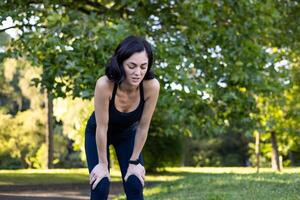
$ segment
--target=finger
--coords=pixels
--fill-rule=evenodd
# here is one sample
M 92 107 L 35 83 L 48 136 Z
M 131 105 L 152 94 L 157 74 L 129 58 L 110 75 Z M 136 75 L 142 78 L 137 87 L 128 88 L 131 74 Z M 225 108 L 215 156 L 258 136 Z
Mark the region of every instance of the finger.
M 95 174 L 96 165 L 92 170 L 90 174 L 93 175 Z
M 134 172 L 130 175 L 133 175 L 137 177 L 140 181 L 143 186 L 144 186 L 144 181 L 140 173 L 138 172 Z
M 145 168 L 143 168 L 143 173 L 145 176 L 146 173 Z
M 144 181 L 142 177 L 141 176 L 137 176 L 140 181 L 142 185 L 143 187 L 144 185 Z
M 101 179 L 103 179 L 98 177 L 95 181 L 92 186 L 93 191 L 94 190 L 98 184 L 101 180 Z
M 140 176 L 144 183 L 145 179 L 145 175 L 143 173 L 141 174 L 140 175 Z
M 90 181 L 94 175 L 95 174 L 91 172 L 89 176 L 90 177 Z
M 129 173 L 127 172 L 124 178 L 125 182 L 126 182 L 129 176 Z
M 140 171 L 144 174 L 145 174 L 145 169 L 143 165 L 139 164 L 138 167 Z
M 129 177 L 129 176 L 134 174 L 134 172 L 128 171 L 130 172 L 126 172 L 128 173 L 126 174 L 124 179 L 125 181 L 126 182 Z
M 139 171 L 138 171 L 140 176 L 143 178 L 145 176 L 145 172 L 143 166 L 142 166 Z
M 96 180 L 97 176 L 93 175 L 95 176 L 91 177 L 90 181 L 90 185 L 91 184 Z
M 145 170 L 141 169 L 138 171 L 140 175 L 144 180 L 145 174 Z

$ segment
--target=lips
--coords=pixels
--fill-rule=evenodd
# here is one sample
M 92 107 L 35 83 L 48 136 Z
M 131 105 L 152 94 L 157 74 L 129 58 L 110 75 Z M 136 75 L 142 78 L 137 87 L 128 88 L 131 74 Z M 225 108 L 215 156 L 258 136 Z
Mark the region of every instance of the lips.
M 137 82 L 141 79 L 139 78 L 134 78 L 133 76 L 132 80 L 135 82 Z

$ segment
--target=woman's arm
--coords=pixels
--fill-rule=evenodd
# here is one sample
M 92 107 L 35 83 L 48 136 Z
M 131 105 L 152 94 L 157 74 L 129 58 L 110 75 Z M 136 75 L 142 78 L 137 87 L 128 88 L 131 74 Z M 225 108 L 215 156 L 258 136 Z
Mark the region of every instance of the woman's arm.
M 92 184 L 92 189 L 95 189 L 97 185 L 101 180 L 102 178 L 107 177 L 110 179 L 108 168 L 107 151 L 107 140 L 108 118 L 108 111 L 110 90 L 109 87 L 109 81 L 106 76 L 99 78 L 96 84 L 95 90 L 94 103 L 95 111 L 96 125 L 97 123 L 96 132 L 96 142 L 98 157 L 98 163 L 93 169 L 90 174 L 90 184 Z
M 103 76 L 103 77 L 99 78 L 96 84 L 95 91 L 94 101 L 95 115 L 97 127 L 96 130 L 96 140 L 97 148 L 99 163 L 108 164 L 107 157 L 107 139 L 108 119 L 108 115 L 109 99 L 110 91 L 107 77 Z
M 160 85 L 157 79 L 153 79 L 149 81 L 150 82 L 144 84 L 145 88 L 144 90 L 145 92 L 145 102 L 142 116 L 139 122 L 137 129 L 135 138 L 134 149 L 132 154 L 130 160 L 137 160 L 139 156 L 146 141 L 151 120 L 153 114 L 155 109 L 159 94 Z

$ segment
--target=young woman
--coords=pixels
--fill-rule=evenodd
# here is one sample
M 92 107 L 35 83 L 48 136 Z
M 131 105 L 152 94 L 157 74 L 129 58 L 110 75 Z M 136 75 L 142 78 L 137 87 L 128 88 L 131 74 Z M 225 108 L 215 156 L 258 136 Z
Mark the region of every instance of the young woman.
M 94 110 L 87 123 L 85 133 L 85 147 L 88 167 L 90 173 L 91 195 L 91 199 L 103 200 L 108 198 L 110 177 L 109 172 L 109 153 L 108 148 L 110 144 L 114 146 L 122 174 L 123 186 L 128 200 L 138 200 L 143 199 L 143 189 L 145 176 L 145 172 L 143 160 L 141 153 L 146 140 L 150 123 L 158 98 L 160 86 L 151 69 L 153 61 L 153 55 L 151 45 L 144 39 L 140 37 L 129 36 L 120 43 L 106 68 L 106 74 L 98 79 L 95 87 L 94 100 Z

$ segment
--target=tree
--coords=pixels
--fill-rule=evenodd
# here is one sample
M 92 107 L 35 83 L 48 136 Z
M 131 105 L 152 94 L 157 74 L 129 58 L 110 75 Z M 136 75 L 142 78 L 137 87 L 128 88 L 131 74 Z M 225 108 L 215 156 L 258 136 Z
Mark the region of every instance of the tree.
M 0 10 L 2 14 L 0 21 L 4 21 L 9 15 L 15 22 L 14 27 L 22 32 L 16 40 L 12 41 L 10 50 L 5 52 L 5 56 L 26 56 L 34 65 L 42 67 L 44 72 L 40 79 L 35 79 L 36 83 L 47 89 L 55 97 L 64 97 L 70 95 L 74 97 L 91 98 L 96 80 L 104 71 L 104 67 L 116 44 L 123 38 L 129 34 L 145 35 L 153 44 L 156 54 L 155 69 L 162 88 L 160 99 L 157 110 L 165 114 L 153 116 L 169 124 L 164 130 L 157 128 L 157 133 L 162 135 L 169 134 L 199 137 L 203 135 L 214 135 L 232 132 L 245 134 L 249 136 L 256 129 L 257 123 L 251 117 L 251 113 L 258 113 L 255 96 L 268 96 L 272 88 L 276 88 L 279 82 L 273 82 L 272 78 L 281 76 L 272 71 L 275 66 L 265 67 L 273 57 L 267 52 L 268 48 L 288 49 L 287 60 L 291 59 L 290 52 L 298 52 L 298 20 L 291 20 L 299 15 L 299 4 L 295 1 L 234 1 L 161 1 L 104 1 L 96 0 L 82 1 L 76 0 L 62 1 L 25 1 L 17 0 L 12 3 L 6 1 L 2 2 Z M 288 34 L 282 34 L 282 30 L 288 30 Z

